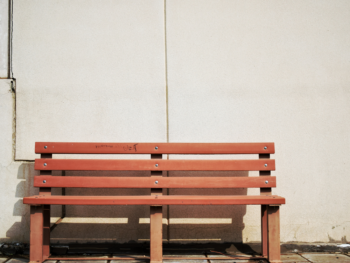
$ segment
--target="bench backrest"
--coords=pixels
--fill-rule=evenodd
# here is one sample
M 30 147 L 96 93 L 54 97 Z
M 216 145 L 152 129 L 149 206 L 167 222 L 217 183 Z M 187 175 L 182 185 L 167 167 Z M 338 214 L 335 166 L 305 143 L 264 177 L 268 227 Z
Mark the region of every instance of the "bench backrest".
M 78 188 L 196 188 L 261 188 L 261 192 L 271 195 L 271 187 L 276 187 L 276 178 L 271 176 L 270 170 L 275 170 L 275 161 L 268 158 L 275 152 L 274 143 L 73 143 L 51 142 L 36 142 L 35 147 L 35 152 L 41 155 L 41 159 L 35 159 L 35 170 L 40 170 L 40 176 L 34 176 L 34 187 L 40 187 L 40 194 L 49 193 L 51 187 L 67 188 L 71 187 Z M 72 170 L 83 171 L 105 170 L 114 171 L 131 171 L 142 170 L 151 171 L 150 177 L 125 177 L 63 176 L 51 176 L 53 170 L 72 171 Z M 259 171 L 261 176 L 255 177 L 162 177 L 162 171 Z M 257 154 L 260 159 L 240 160 L 194 160 L 162 159 L 162 154 Z M 52 154 L 151 154 L 151 160 L 99 159 L 52 159 Z

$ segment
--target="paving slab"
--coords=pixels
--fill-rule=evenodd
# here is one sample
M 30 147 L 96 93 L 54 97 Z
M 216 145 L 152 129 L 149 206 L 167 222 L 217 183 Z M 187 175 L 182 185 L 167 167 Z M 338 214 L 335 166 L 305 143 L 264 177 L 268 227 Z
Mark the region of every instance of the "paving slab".
M 165 263 L 182 263 L 186 262 L 197 263 L 208 263 L 208 261 L 205 257 L 204 255 L 203 259 L 187 259 L 185 260 L 180 258 L 182 257 L 177 257 L 180 259 L 173 258 L 175 259 L 167 259 L 162 261 Z M 190 258 L 190 256 L 186 256 L 186 258 Z M 197 258 L 198 257 L 193 256 L 193 258 Z
M 137 259 L 133 260 L 111 260 L 110 263 L 142 263 L 149 262 L 149 259 Z M 147 255 L 134 253 L 132 254 L 113 254 L 113 257 L 122 258 L 126 258 L 135 257 L 139 258 Z
M 0 263 L 2 263 L 6 261 L 7 260 L 9 259 L 5 257 L 0 257 Z
M 136 259 L 134 260 L 112 260 L 109 262 L 114 263 L 142 263 L 149 262 L 149 259 L 145 260 L 147 259 L 144 260 L 140 259 Z
M 78 260 L 76 261 L 72 260 L 74 261 L 70 260 L 68 261 L 62 260 L 64 261 L 59 261 L 59 263 L 107 263 L 107 260 Z
M 281 259 L 283 263 L 295 263 L 293 262 L 297 263 L 310 262 L 301 256 L 297 254 L 284 254 L 286 255 L 281 255 Z
M 84 256 L 78 255 L 65 255 L 61 257 L 70 258 L 88 258 L 85 260 L 61 260 L 57 263 L 107 263 L 107 259 L 103 259 L 106 258 L 107 258 L 107 256 L 95 255 L 91 254 L 93 255 Z M 89 260 L 88 257 L 99 258 L 101 258 L 101 260 Z
M 29 259 L 23 258 L 13 258 L 8 261 L 5 263 L 28 263 L 29 261 Z
M 335 262 L 340 263 L 338 262 L 350 263 L 350 257 L 340 254 L 330 254 L 312 253 L 302 253 L 301 255 L 310 261 L 314 263 L 318 263 L 318 262 L 322 263 L 327 262 Z
M 241 255 L 233 255 L 231 256 L 235 258 L 226 257 L 228 258 L 226 259 L 212 259 L 214 258 L 223 257 L 225 256 L 217 255 L 208 255 L 208 257 L 210 260 L 210 262 L 217 263 L 230 263 L 234 262 L 241 263 L 268 263 L 268 261 L 264 259 L 256 260 L 258 259 L 252 260 L 254 259 L 245 259 L 243 255 L 242 257 L 239 256 Z M 237 257 L 239 257 L 241 258 L 238 259 Z M 246 256 L 247 258 L 247 255 Z
M 180 251 L 182 252 L 170 251 L 168 252 L 164 252 L 163 257 L 174 257 L 174 259 L 163 260 L 164 263 L 183 263 L 187 262 L 198 263 L 208 263 L 208 262 L 204 253 L 199 253 L 193 252 L 195 253 L 186 252 Z M 182 258 L 190 258 L 186 260 L 181 259 Z M 197 258 L 195 259 L 189 259 L 191 258 Z
M 210 259 L 210 262 L 219 263 L 223 262 L 230 263 L 234 262 L 241 263 L 249 262 L 262 263 L 268 263 L 268 261 L 263 259 L 258 260 L 256 259 L 247 259 L 253 257 L 253 255 L 252 254 L 240 253 L 222 253 L 224 254 L 216 253 L 218 254 L 213 253 L 206 256 Z M 227 255 L 227 259 L 212 259 L 215 258 L 225 258 L 225 255 Z

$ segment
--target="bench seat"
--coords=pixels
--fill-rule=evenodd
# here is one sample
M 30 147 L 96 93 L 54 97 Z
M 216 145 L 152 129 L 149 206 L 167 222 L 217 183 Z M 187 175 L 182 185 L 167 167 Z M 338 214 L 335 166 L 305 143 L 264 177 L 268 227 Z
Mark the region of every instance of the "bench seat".
M 142 195 L 138 196 L 54 196 L 37 195 L 29 197 L 25 197 L 23 201 L 24 204 L 37 205 L 276 205 L 285 204 L 285 198 L 275 195 L 263 196 L 265 195 L 253 196 L 228 195 L 220 196 L 200 196 L 186 195 L 164 196 L 160 195 L 146 196 Z

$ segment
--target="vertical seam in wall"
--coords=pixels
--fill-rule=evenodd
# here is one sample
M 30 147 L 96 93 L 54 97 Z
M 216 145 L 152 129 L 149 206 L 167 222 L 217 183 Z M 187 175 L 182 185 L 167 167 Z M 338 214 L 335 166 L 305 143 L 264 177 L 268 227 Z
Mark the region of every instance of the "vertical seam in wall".
M 12 79 L 11 82 L 12 101 L 12 157 L 13 161 L 16 161 L 16 84 L 15 79 Z
M 165 61 L 165 78 L 166 98 L 166 141 L 169 142 L 169 120 L 168 101 L 168 76 L 167 57 L 167 38 L 166 9 L 166 0 L 164 0 L 164 41 Z M 167 205 L 167 220 L 168 224 L 166 225 L 167 229 L 167 238 L 168 244 L 170 241 L 170 231 L 169 227 L 170 213 L 169 205 Z M 169 171 L 167 171 L 165 176 L 169 177 Z M 169 188 L 167 188 L 167 195 L 169 195 Z M 167 159 L 169 159 L 169 154 L 167 154 Z
M 13 20 L 13 0 L 8 0 L 8 9 L 9 7 L 8 14 L 8 64 L 8 68 L 7 72 L 8 78 L 12 78 L 13 77 L 12 70 L 12 46 Z
M 169 141 L 169 124 L 168 99 L 168 77 L 167 58 L 167 36 L 166 11 L 166 0 L 164 0 L 164 29 L 165 55 L 165 76 L 166 100 L 166 139 L 168 143 Z M 168 160 L 168 157 L 167 158 Z
M 12 113 L 12 151 L 13 151 L 12 155 L 13 161 L 16 161 L 16 149 L 17 135 L 16 131 L 17 127 L 17 120 L 16 116 L 17 110 L 17 106 L 16 81 L 13 77 L 12 66 L 12 54 L 13 32 L 13 0 L 8 0 L 8 74 L 8 79 L 12 78 L 11 85 L 11 89 L 13 98 Z

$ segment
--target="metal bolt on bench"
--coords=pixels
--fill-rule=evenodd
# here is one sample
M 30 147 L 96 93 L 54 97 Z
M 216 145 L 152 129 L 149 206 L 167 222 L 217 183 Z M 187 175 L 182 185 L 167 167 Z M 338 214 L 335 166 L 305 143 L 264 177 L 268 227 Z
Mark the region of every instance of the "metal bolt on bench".
M 262 257 L 274 263 L 280 262 L 280 229 L 279 206 L 285 203 L 285 198 L 271 194 L 271 187 L 276 187 L 276 177 L 271 176 L 271 170 L 275 170 L 275 161 L 270 159 L 270 155 L 275 152 L 274 143 L 72 143 L 50 142 L 36 142 L 34 151 L 42 157 L 35 160 L 35 169 L 40 171 L 40 175 L 34 177 L 34 186 L 39 188 L 39 195 L 24 198 L 23 203 L 31 206 L 30 213 L 30 263 L 40 263 L 46 260 L 63 260 L 63 258 L 56 258 L 50 257 L 50 205 L 150 205 L 150 263 L 163 263 L 162 238 L 162 205 L 261 205 Z M 125 196 L 64 196 L 51 196 L 51 187 L 66 188 L 72 187 L 79 188 L 151 188 L 151 195 Z M 251 196 L 241 195 L 192 195 L 188 196 L 162 195 L 162 188 L 260 188 L 260 195 Z M 72 171 L 76 170 L 83 171 L 109 170 L 116 171 L 132 171 L 143 170 L 150 171 L 150 177 L 94 177 L 88 176 L 81 180 L 81 176 L 52 176 L 52 170 Z M 162 171 L 259 171 L 259 177 L 162 177 Z M 248 160 L 194 160 L 162 159 L 162 154 L 258 154 L 260 159 Z M 151 154 L 151 160 L 97 159 L 52 159 L 52 154 Z M 179 260 L 186 258 L 175 258 Z

